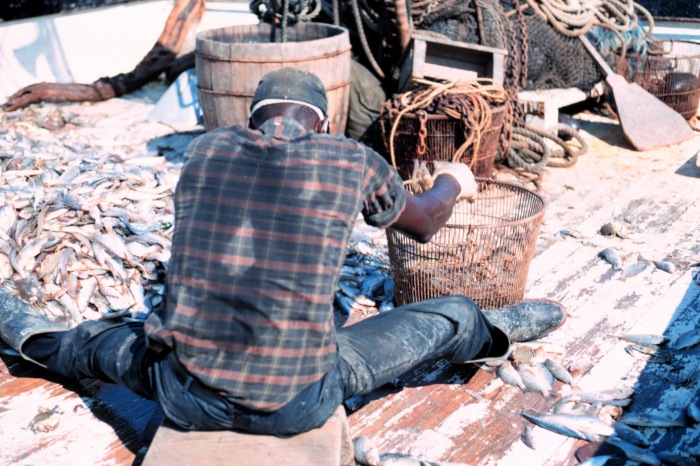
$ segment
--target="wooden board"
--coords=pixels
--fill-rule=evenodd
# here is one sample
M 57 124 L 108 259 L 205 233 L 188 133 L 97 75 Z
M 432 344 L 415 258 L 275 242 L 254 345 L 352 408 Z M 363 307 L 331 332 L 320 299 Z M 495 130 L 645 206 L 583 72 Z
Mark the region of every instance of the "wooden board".
M 214 466 L 218 465 L 237 466 L 283 466 L 312 465 L 327 466 L 348 466 L 354 463 L 353 449 L 344 409 L 341 406 L 323 427 L 289 438 L 282 438 L 234 432 L 187 432 L 176 429 L 166 423 L 159 428 L 143 462 L 143 466 L 153 466 L 181 464 Z

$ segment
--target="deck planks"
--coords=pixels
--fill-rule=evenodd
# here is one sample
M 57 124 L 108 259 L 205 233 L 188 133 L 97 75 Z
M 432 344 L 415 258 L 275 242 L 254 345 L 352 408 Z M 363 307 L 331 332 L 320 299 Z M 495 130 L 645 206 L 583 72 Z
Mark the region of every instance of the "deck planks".
M 580 384 L 588 388 L 633 387 L 638 391 L 631 410 L 665 410 L 678 416 L 685 403 L 698 397 L 697 385 L 674 387 L 663 377 L 670 369 L 631 357 L 625 351 L 625 343 L 609 335 L 628 333 L 664 333 L 673 338 L 698 324 L 700 287 L 693 282 L 691 264 L 700 260 L 700 168 L 694 166 L 694 156 L 700 149 L 700 137 L 678 146 L 642 153 L 630 150 L 616 124 L 603 118 L 580 115 L 582 129 L 592 148 L 570 169 L 546 169 L 542 193 L 548 206 L 529 272 L 527 297 L 544 297 L 561 301 L 571 311 L 567 325 L 546 339 L 566 349 L 559 360 L 591 359 L 595 366 Z M 519 415 L 523 409 L 544 411 L 553 401 L 503 384 L 495 376 L 472 365 L 457 366 L 441 361 L 428 361 L 402 377 L 403 388 L 383 387 L 366 397 L 366 405 L 347 416 L 352 436 L 367 435 L 382 452 L 395 452 L 434 461 L 482 465 L 575 465 L 574 451 L 587 444 L 537 428 L 538 450 L 529 449 L 519 439 L 527 422 Z M 10 356 L 0 356 L 0 464 L 140 464 L 162 417 L 156 406 L 117 387 L 96 382 L 71 383 Z M 637 276 L 622 281 L 597 254 L 606 247 L 616 247 L 629 263 L 640 252 L 647 258 L 672 260 L 680 268 L 674 275 L 650 268 Z M 693 442 L 700 443 L 697 431 L 685 429 L 648 431 L 665 448 L 687 449 Z M 27 427 L 41 407 L 60 406 L 59 422 L 53 431 L 34 433 Z M 603 223 L 627 217 L 634 222 L 627 239 L 603 237 L 596 233 Z M 685 353 L 682 362 L 700 362 L 697 348 Z M 565 228 L 581 231 L 583 238 L 554 235 Z M 353 314 L 344 325 L 365 317 Z M 358 231 L 366 232 L 366 226 L 358 224 Z

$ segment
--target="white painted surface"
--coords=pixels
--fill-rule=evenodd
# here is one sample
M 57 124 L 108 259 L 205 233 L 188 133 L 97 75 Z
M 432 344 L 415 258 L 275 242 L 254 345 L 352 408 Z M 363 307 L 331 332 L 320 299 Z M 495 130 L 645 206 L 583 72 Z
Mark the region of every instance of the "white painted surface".
M 90 83 L 102 77 L 110 76 L 131 71 L 153 46 L 161 33 L 173 5 L 171 1 L 155 0 L 150 2 L 105 7 L 87 11 L 46 16 L 25 20 L 13 21 L 0 24 L 0 101 L 4 101 L 16 91 L 28 85 L 39 82 L 80 83 Z M 256 24 L 258 19 L 249 9 L 247 1 L 231 2 L 207 2 L 207 9 L 195 32 L 238 24 Z M 194 49 L 194 33 L 187 45 Z

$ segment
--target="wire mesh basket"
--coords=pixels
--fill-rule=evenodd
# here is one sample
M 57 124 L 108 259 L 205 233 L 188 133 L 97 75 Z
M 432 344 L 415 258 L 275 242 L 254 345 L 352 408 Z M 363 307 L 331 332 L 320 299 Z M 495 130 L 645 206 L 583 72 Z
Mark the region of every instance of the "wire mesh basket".
M 452 216 L 444 227 L 426 244 L 419 243 L 394 230 L 387 230 L 388 250 L 395 287 L 395 304 L 399 306 L 444 295 L 464 295 L 472 299 L 484 310 L 495 309 L 517 303 L 523 299 L 531 260 L 545 211 L 545 202 L 541 196 L 522 187 L 485 178 L 477 178 L 479 193 L 476 201 L 471 204 L 465 201 L 456 204 Z
M 629 81 L 637 84 L 653 95 L 680 114 L 687 120 L 697 115 L 700 98 L 700 43 L 688 41 L 670 40 L 657 40 L 650 45 L 646 54 L 638 54 L 616 55 L 615 62 L 616 71 Z
M 460 160 L 453 160 L 453 156 L 466 140 L 464 121 L 443 114 L 407 113 L 403 115 L 397 126 L 393 141 L 395 156 L 395 167 L 402 179 L 409 180 L 413 172 L 415 160 L 430 162 L 435 160 L 463 162 L 470 166 L 475 177 L 492 178 L 494 164 L 499 148 L 501 131 L 506 120 L 508 105 L 504 104 L 491 109 L 491 123 L 481 134 L 477 145 L 473 144 L 464 152 Z M 425 152 L 419 150 L 421 134 L 424 134 Z M 387 148 L 390 143 L 388 131 L 383 135 Z M 389 128 L 396 117 L 396 112 L 391 112 Z

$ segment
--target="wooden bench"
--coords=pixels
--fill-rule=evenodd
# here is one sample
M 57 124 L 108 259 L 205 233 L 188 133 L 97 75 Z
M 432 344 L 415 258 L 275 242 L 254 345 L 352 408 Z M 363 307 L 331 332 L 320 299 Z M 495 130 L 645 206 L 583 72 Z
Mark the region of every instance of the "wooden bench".
M 164 422 L 159 428 L 142 464 L 144 466 L 157 466 L 198 465 L 215 466 L 219 465 L 234 466 L 315 466 L 355 466 L 352 438 L 344 409 L 341 405 L 331 418 L 320 428 L 289 438 L 282 438 L 229 431 L 208 432 L 179 430 Z
M 587 94 L 576 88 L 568 88 L 566 89 L 555 89 L 531 91 L 522 91 L 518 93 L 518 102 L 524 109 L 526 116 L 526 124 L 539 129 L 548 130 L 555 128 L 558 123 L 558 119 L 559 109 L 581 102 L 587 99 Z

